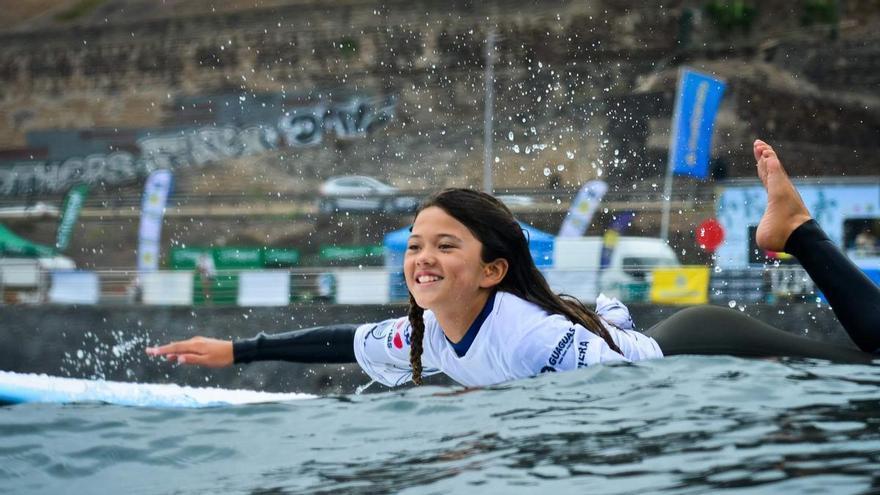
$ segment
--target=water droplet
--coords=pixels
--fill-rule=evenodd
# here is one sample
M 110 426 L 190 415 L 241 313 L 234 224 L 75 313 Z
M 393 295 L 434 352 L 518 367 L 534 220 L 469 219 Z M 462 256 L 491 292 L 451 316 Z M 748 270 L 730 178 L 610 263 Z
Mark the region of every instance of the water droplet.
M 736 303 L 737 304 L 735 300 L 730 300 L 728 303 L 729 308 L 733 309 L 732 308 L 736 307 Z

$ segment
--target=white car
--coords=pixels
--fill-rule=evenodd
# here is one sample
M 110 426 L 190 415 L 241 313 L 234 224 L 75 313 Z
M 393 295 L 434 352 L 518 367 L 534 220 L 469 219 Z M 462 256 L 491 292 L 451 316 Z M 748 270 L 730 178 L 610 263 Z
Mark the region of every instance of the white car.
M 513 207 L 526 207 L 534 205 L 534 200 L 531 196 L 516 195 L 502 194 L 495 197 L 502 202 L 510 208 Z
M 336 211 L 371 211 L 404 212 L 414 211 L 419 202 L 413 197 L 398 197 L 399 189 L 368 176 L 342 176 L 329 178 L 320 188 L 321 198 L 319 202 L 320 212 L 329 213 Z
M 4 207 L 0 208 L 0 218 L 35 218 L 58 217 L 60 212 L 58 207 L 41 202 L 38 202 L 32 205 L 24 206 Z

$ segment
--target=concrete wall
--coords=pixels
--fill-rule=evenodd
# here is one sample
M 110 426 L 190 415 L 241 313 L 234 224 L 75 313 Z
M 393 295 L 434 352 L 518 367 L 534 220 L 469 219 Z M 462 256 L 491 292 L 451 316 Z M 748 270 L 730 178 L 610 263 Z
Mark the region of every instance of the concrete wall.
M 308 181 L 342 173 L 365 172 L 416 187 L 479 182 L 482 138 L 473 130 L 482 128 L 483 52 L 489 25 L 497 32 L 496 101 L 497 180 L 501 186 L 543 186 L 543 167 L 565 164 L 564 179 L 579 183 L 593 176 L 604 161 L 604 177 L 614 179 L 662 175 L 665 159 L 643 140 L 667 131 L 650 127 L 644 120 L 656 109 L 636 104 L 647 86 L 661 94 L 658 113 L 667 122 L 676 66 L 684 62 L 728 77 L 733 93 L 745 79 L 742 101 L 728 107 L 731 122 L 716 145 L 730 161 L 749 158 L 740 145 L 755 133 L 794 143 L 837 143 L 837 153 L 859 149 L 859 160 L 848 162 L 847 174 L 859 173 L 852 163 L 872 164 L 877 123 L 876 110 L 865 111 L 858 99 L 827 102 L 807 83 L 797 82 L 780 91 L 778 76 L 736 63 L 785 67 L 783 72 L 833 88 L 835 92 L 864 92 L 878 82 L 875 45 L 863 38 L 831 43 L 823 38 L 823 30 L 812 30 L 807 39 L 773 44 L 772 51 L 761 48 L 774 35 L 784 40 L 799 18 L 795 6 L 764 4 L 752 35 L 720 36 L 708 19 L 694 24 L 695 37 L 687 52 L 676 44 L 685 7 L 700 8 L 700 2 L 673 2 L 663 6 L 627 7 L 615 2 L 576 2 L 553 0 L 536 7 L 533 2 L 396 2 L 378 8 L 372 2 L 300 5 L 208 15 L 110 23 L 87 27 L 0 33 L 0 137 L 0 148 L 20 149 L 16 157 L 40 156 L 40 147 L 29 143 L 28 132 L 44 129 L 125 129 L 205 124 L 204 106 L 193 106 L 191 97 L 252 97 L 263 92 L 285 94 L 285 108 L 316 99 L 337 100 L 354 94 L 397 97 L 399 102 L 394 121 L 380 136 L 360 141 L 334 141 L 269 161 L 286 172 Z M 877 12 L 844 12 L 847 23 L 871 23 Z M 527 155 L 509 150 L 514 143 L 524 150 L 534 144 L 550 145 Z M 861 80 L 834 79 L 836 73 L 851 74 L 858 67 Z M 614 157 L 632 150 L 628 166 Z M 829 114 L 838 124 L 830 130 L 824 121 Z M 511 131 L 517 142 L 500 146 Z M 751 103 L 754 94 L 773 105 Z M 846 68 L 825 73 L 815 67 Z M 576 159 L 566 159 L 566 151 L 578 154 Z M 833 51 L 840 63 L 827 61 Z M 804 152 L 806 162 L 820 162 Z
M 324 324 L 368 322 L 407 314 L 404 306 L 356 306 L 305 304 L 281 308 L 127 308 L 42 306 L 38 307 L 0 307 L 0 370 L 77 377 L 100 377 L 112 380 L 173 383 L 202 386 L 316 393 L 350 393 L 369 380 L 355 363 L 348 365 L 307 365 L 277 362 L 254 363 L 229 369 L 215 370 L 181 367 L 146 357 L 142 350 L 148 345 L 183 339 L 196 334 L 226 339 L 252 336 L 261 331 L 272 333 Z M 789 306 L 749 306 L 747 313 L 780 328 L 815 339 L 847 345 L 848 339 L 828 309 L 809 304 L 797 304 Z M 643 305 L 630 305 L 634 318 L 640 328 L 648 328 L 672 314 L 680 308 Z M 443 377 L 432 377 L 428 383 L 449 383 Z

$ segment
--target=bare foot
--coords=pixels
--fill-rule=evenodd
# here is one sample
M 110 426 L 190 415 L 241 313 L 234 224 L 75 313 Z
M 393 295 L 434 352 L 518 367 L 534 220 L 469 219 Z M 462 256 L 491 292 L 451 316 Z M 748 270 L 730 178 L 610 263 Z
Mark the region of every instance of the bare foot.
M 768 194 L 767 206 L 757 228 L 756 235 L 756 242 L 759 247 L 765 250 L 779 252 L 783 251 L 786 242 L 793 231 L 802 224 L 811 218 L 809 212 L 797 191 L 787 175 L 775 152 L 768 144 L 760 140 L 755 140 L 753 149 L 757 165 L 758 174 Z

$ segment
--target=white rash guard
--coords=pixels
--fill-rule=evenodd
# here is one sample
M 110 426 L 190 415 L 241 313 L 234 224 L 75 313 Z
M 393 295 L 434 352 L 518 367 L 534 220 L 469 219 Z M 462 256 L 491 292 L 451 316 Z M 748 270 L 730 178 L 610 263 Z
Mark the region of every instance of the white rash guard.
M 492 305 L 486 307 L 477 319 L 478 330 L 472 327 L 467 334 L 476 333 L 463 355 L 459 356 L 452 343 L 448 341 L 431 311 L 424 311 L 425 331 L 422 356 L 423 376 L 443 372 L 463 386 L 484 386 L 537 375 L 544 372 L 565 371 L 607 362 L 639 360 L 662 357 L 663 353 L 654 339 L 635 331 L 628 310 L 620 301 L 600 295 L 597 301 L 597 311 L 615 342 L 625 355 L 620 355 L 609 347 L 603 339 L 561 315 L 550 315 L 540 307 L 509 293 L 499 291 L 489 301 Z M 358 363 L 372 379 L 389 386 L 401 385 L 411 380 L 412 374 L 409 357 L 411 328 L 407 317 L 359 326 L 355 334 L 354 349 Z

